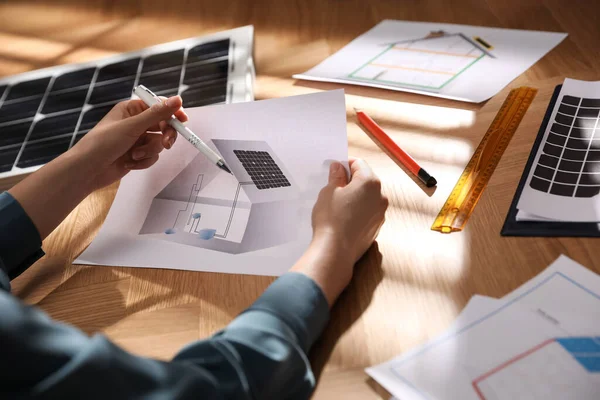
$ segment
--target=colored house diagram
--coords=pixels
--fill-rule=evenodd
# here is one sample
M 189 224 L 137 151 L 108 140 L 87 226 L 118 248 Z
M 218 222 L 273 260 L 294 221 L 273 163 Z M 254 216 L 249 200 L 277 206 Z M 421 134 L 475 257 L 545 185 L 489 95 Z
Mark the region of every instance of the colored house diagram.
M 373 83 L 382 83 L 434 91 L 440 90 L 462 74 L 466 72 L 485 56 L 495 58 L 490 52 L 491 46 L 482 39 L 478 38 L 471 39 L 461 33 L 451 34 L 444 32 L 432 32 L 426 37 L 414 40 L 404 41 L 386 44 L 385 49 L 350 74 L 347 78 Z

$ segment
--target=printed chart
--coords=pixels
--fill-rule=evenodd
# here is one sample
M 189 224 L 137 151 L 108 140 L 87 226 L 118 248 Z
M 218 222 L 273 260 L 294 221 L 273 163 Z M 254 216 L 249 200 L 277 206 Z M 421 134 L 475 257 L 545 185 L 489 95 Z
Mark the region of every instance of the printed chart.
M 516 356 L 472 381 L 473 387 L 481 400 L 526 398 L 531 399 L 544 399 L 553 398 L 553 394 L 559 393 L 565 398 L 580 398 L 584 392 L 592 395 L 600 392 L 600 337 L 567 337 L 547 340 L 525 352 Z

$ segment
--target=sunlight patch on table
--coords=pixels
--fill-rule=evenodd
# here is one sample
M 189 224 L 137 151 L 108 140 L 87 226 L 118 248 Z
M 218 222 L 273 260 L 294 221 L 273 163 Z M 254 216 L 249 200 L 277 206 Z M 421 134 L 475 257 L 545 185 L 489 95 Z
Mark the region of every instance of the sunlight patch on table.
M 378 118 L 418 126 L 425 128 L 446 129 L 464 128 L 472 126 L 475 120 L 475 112 L 461 109 L 394 101 L 375 98 L 353 95 L 346 95 L 347 106 L 361 109 L 368 113 L 374 120 Z

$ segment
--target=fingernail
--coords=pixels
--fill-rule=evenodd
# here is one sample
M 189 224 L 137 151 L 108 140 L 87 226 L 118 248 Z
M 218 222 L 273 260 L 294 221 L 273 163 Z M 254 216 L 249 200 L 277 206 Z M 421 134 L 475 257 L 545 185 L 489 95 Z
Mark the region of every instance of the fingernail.
M 143 158 L 144 158 L 145 154 L 146 153 L 142 150 L 135 150 L 132 154 L 132 158 L 135 160 L 139 160 Z
M 178 102 L 178 100 L 179 96 L 174 96 L 169 98 L 168 98 L 166 102 L 167 106 L 172 107 L 170 108 L 174 108 L 177 106 Z
M 169 149 L 173 146 L 175 141 L 175 137 L 171 137 L 169 140 Z

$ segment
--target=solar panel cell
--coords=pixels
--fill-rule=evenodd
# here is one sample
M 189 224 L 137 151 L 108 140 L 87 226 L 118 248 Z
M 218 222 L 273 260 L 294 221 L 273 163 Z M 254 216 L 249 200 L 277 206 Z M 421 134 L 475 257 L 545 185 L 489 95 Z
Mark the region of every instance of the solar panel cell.
M 187 60 L 188 64 L 215 58 L 227 56 L 229 51 L 230 43 L 230 39 L 223 39 L 225 40 L 216 41 L 208 43 L 201 44 L 194 47 L 190 49 L 188 53 Z
M 210 86 L 190 87 L 181 93 L 183 103 L 185 107 L 197 107 L 212 104 L 218 104 L 226 101 L 226 93 L 227 89 L 225 80 L 222 84 L 218 84 Z
M 135 77 L 139 66 L 140 58 L 131 59 L 107 65 L 101 68 L 99 72 L 97 77 L 96 82 L 101 82 L 128 77 Z
M 15 121 L 23 119 L 30 118 L 34 117 L 37 111 L 42 99 L 41 97 L 36 97 L 34 98 L 29 98 L 28 100 L 10 103 L 4 103 L 0 108 L 0 123 L 11 121 Z
M 593 197 L 598 195 L 600 192 L 600 187 L 590 186 L 579 186 L 577 189 L 576 193 L 576 197 L 587 198 Z
M 176 68 L 180 70 L 183 63 L 184 49 L 154 55 L 144 58 L 142 68 L 142 74 L 154 71 L 162 70 L 170 68 Z
M 7 125 L 0 127 L 0 147 L 10 146 L 15 145 L 19 145 L 23 143 L 30 128 L 32 120 L 27 120 L 29 121 L 13 124 Z
M 183 83 L 191 86 L 201 84 L 205 84 L 209 81 L 221 80 L 227 78 L 228 68 L 228 60 L 223 61 L 190 65 L 186 66 Z
M 61 137 L 63 138 L 34 142 L 27 142 L 17 164 L 18 167 L 22 168 L 40 165 L 49 162 L 63 153 L 69 148 L 71 137 Z
M 52 117 L 47 117 L 34 123 L 34 126 L 29 137 L 30 141 L 46 138 L 59 136 L 68 134 L 72 134 L 75 130 L 77 122 L 79 118 L 80 112 L 78 111 L 73 113 L 63 114 Z
M 88 91 L 88 87 L 84 87 L 82 88 L 73 90 L 61 91 L 56 93 L 52 92 L 48 95 L 41 111 L 42 114 L 50 114 L 58 112 L 76 109 L 80 109 L 83 107 Z
M 142 75 L 140 79 L 139 83 L 145 86 L 154 92 L 154 93 L 162 95 L 161 91 L 162 92 L 168 91 L 172 93 L 173 91 L 177 92 L 179 88 L 181 73 L 181 68 L 173 70 L 169 70 L 168 72 L 151 74 L 147 75 Z
M 9 148 L 0 150 L 0 172 L 6 172 L 11 170 L 20 150 L 20 146 L 19 146 Z
M 111 109 L 115 106 L 112 104 L 100 107 L 95 107 L 85 112 L 78 130 L 78 133 L 83 133 L 91 130 Z
M 58 76 L 55 80 L 52 86 L 52 92 L 58 91 L 66 89 L 70 89 L 85 85 L 90 85 L 96 68 L 92 67 L 63 74 Z
M 94 86 L 89 102 L 91 104 L 101 104 L 109 102 L 116 103 L 119 101 L 130 98 L 135 81 L 135 77 L 128 78 L 130 79 L 107 84 Z
M 50 77 L 43 78 L 22 82 L 15 85 L 10 88 L 8 95 L 5 101 L 15 101 L 20 99 L 24 99 L 29 97 L 36 96 L 42 97 L 46 91 L 47 88 L 50 81 Z

